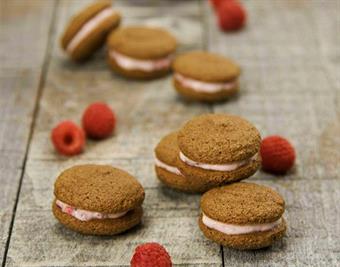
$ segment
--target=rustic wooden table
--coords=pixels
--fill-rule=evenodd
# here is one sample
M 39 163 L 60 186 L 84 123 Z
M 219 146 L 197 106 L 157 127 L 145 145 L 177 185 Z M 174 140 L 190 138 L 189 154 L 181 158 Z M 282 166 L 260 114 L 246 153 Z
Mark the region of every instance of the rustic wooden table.
M 188 104 L 178 98 L 171 85 L 171 77 L 148 82 L 130 81 L 116 76 L 107 68 L 103 51 L 85 65 L 72 65 L 60 50 L 58 41 L 65 24 L 71 15 L 89 1 L 54 0 L 7 0 L 0 3 L 1 18 L 0 25 L 0 185 L 0 255 L 3 266 L 128 266 L 134 247 L 142 242 L 157 241 L 166 246 L 176 266 L 338 266 L 340 262 L 340 103 L 340 0 L 263 0 L 243 1 L 249 14 L 249 24 L 240 33 L 223 34 L 217 28 L 211 7 L 205 1 L 117 0 L 116 5 L 124 16 L 124 24 L 142 24 L 164 26 L 173 32 L 180 40 L 180 51 L 200 48 L 230 56 L 242 65 L 241 90 L 239 97 L 221 105 Z M 290 139 L 297 149 L 297 164 L 295 170 L 285 177 L 276 177 L 260 172 L 249 180 L 275 187 L 285 198 L 287 205 L 286 216 L 289 226 L 287 236 L 271 248 L 253 252 L 240 252 L 221 247 L 205 239 L 197 227 L 199 196 L 183 194 L 165 188 L 158 183 L 153 170 L 153 147 L 164 134 L 179 128 L 181 124 L 193 116 L 205 112 L 226 112 L 242 115 L 257 125 L 263 136 L 278 133 Z M 52 216 L 51 209 L 53 182 L 60 171 L 75 164 L 87 162 L 111 164 L 129 171 L 139 179 L 146 189 L 145 216 L 142 225 L 124 235 L 102 238 L 79 235 L 63 228 Z M 119 119 L 116 136 L 101 142 L 89 142 L 85 153 L 78 157 L 64 158 L 54 152 L 49 139 L 51 128 L 62 119 L 71 119 L 78 122 L 85 107 L 96 99 L 106 101 L 116 110 Z

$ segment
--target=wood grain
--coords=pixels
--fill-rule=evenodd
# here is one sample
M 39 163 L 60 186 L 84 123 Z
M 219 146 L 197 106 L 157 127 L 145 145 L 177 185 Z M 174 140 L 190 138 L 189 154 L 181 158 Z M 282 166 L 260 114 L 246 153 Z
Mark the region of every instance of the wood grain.
M 19 27 L 11 19 L 19 14 L 26 23 L 20 29 L 23 40 L 29 40 L 28 33 L 34 23 L 41 23 L 33 34 L 35 42 L 28 42 L 33 56 L 25 55 L 17 72 L 18 53 L 0 53 L 10 70 L 1 67 L 1 90 L 6 89 L 3 94 L 20 108 L 20 113 L 4 100 L 0 99 L 0 110 L 9 126 L 4 127 L 0 118 L 0 151 L 7 151 L 0 158 L 0 182 L 6 181 L 3 193 L 6 200 L 0 203 L 1 245 L 6 242 L 11 214 L 6 207 L 11 211 L 16 199 L 14 195 L 24 167 L 24 175 L 5 266 L 128 266 L 134 247 L 143 242 L 156 241 L 166 246 L 176 266 L 339 266 L 340 217 L 339 196 L 339 134 L 340 130 L 339 27 L 339 1 L 265 0 L 243 1 L 250 16 L 245 30 L 233 34 L 222 33 L 218 30 L 213 12 L 207 1 L 151 0 L 118 0 L 114 3 L 124 16 L 123 25 L 142 24 L 167 27 L 180 40 L 180 51 L 203 48 L 229 56 L 242 65 L 241 94 L 225 103 L 213 105 L 187 103 L 180 99 L 172 88 L 171 77 L 148 82 L 130 81 L 113 74 L 105 64 L 105 49 L 101 50 L 88 62 L 81 65 L 70 63 L 59 47 L 59 38 L 70 16 L 91 0 L 59 0 L 56 11 L 55 31 L 50 33 L 52 47 L 41 97 L 26 161 L 24 162 L 25 147 L 34 106 L 30 101 L 31 96 L 37 93 L 48 36 L 53 1 L 30 1 L 19 2 L 9 7 L 12 11 L 4 14 L 6 25 L 0 32 L 7 39 Z M 259 172 L 248 180 L 273 187 L 285 197 L 287 206 L 285 214 L 289 227 L 286 237 L 269 249 L 252 252 L 240 252 L 221 247 L 204 238 L 197 225 L 200 195 L 178 193 L 163 186 L 156 179 L 153 168 L 153 148 L 163 135 L 178 128 L 191 117 L 206 112 L 227 112 L 241 115 L 255 123 L 263 135 L 280 134 L 290 139 L 297 149 L 297 166 L 283 178 Z M 80 235 L 64 228 L 53 218 L 50 207 L 53 197 L 53 184 L 57 175 L 66 168 L 81 163 L 109 164 L 126 170 L 137 177 L 145 188 L 146 196 L 144 205 L 145 213 L 142 225 L 124 235 L 102 238 Z M 55 153 L 49 139 L 51 128 L 61 120 L 70 119 L 79 123 L 83 109 L 90 103 L 98 100 L 107 102 L 118 115 L 117 129 L 113 137 L 100 142 L 88 141 L 85 154 L 67 159 Z M 2 46 L 8 50 L 13 44 L 8 41 Z M 24 93 L 17 90 L 23 87 L 32 88 Z M 19 50 L 23 44 L 14 44 Z M 35 20 L 31 19 L 31 13 L 36 15 Z M 16 142 L 14 146 L 6 141 Z M 14 182 L 7 182 L 10 176 Z
M 0 182 L 1 186 L 0 195 L 0 261 L 3 262 L 4 254 L 6 250 L 10 232 L 11 223 L 17 199 L 17 194 L 19 187 L 32 124 L 39 84 L 41 80 L 41 75 L 47 44 L 53 8 L 53 2 L 36 1 L 28 3 L 27 1 L 13 0 L 15 1 L 1 1 L 0 6 L 0 94 Z
M 339 131 L 339 104 L 335 101 L 339 96 L 339 71 L 336 75 L 334 70 L 339 67 L 339 51 L 335 46 L 339 28 L 333 27 L 339 10 L 339 1 L 272 1 L 269 6 L 268 1 L 260 0 L 245 3 L 249 14 L 249 23 L 243 31 L 233 34 L 221 34 L 215 24 L 213 14 L 206 8 L 209 24 L 208 50 L 232 57 L 242 66 L 241 91 L 238 97 L 226 104 L 214 106 L 214 112 L 226 112 L 242 115 L 256 124 L 263 136 L 279 134 L 291 140 L 297 150 L 297 167 L 285 177 L 275 177 L 259 172 L 251 180 L 273 186 L 283 195 L 287 202 L 286 216 L 289 226 L 287 236 L 284 240 L 269 249 L 248 253 L 236 252 L 224 247 L 224 258 L 225 266 L 285 266 L 289 265 L 302 266 L 336 266 L 339 262 L 339 245 L 336 241 L 340 238 L 339 225 L 338 207 L 333 203 L 339 194 L 339 166 L 340 159 L 338 150 L 339 136 L 334 132 Z
M 58 16 L 50 66 L 46 79 L 28 159 L 7 261 L 8 266 L 34 265 L 39 266 L 49 265 L 54 266 L 127 266 L 134 248 L 138 244 L 149 241 L 156 241 L 165 245 L 171 254 L 175 264 L 188 265 L 202 265 L 221 266 L 222 262 L 219 246 L 204 239 L 197 226 L 199 195 L 184 195 L 160 186 L 155 176 L 153 168 L 153 148 L 163 135 L 179 128 L 181 124 L 193 116 L 210 110 L 208 106 L 194 104 L 188 105 L 179 100 L 171 85 L 171 77 L 148 82 L 129 81 L 111 73 L 106 64 L 104 51 L 100 52 L 89 62 L 84 65 L 77 65 L 69 63 L 59 48 L 58 40 L 67 20 L 72 13 L 83 5 L 85 1 L 60 1 L 57 12 Z M 143 225 L 125 235 L 109 238 L 86 237 L 70 232 L 60 225 L 53 217 L 50 210 L 50 204 L 53 198 L 53 184 L 56 177 L 64 168 L 85 162 L 93 162 L 113 165 L 124 169 L 135 175 L 146 189 L 145 212 Z M 96 100 L 106 101 L 114 108 L 118 116 L 118 127 L 114 137 L 101 142 L 89 142 L 83 155 L 73 158 L 64 158 L 55 153 L 49 141 L 50 130 L 59 121 L 66 118 L 79 122 L 81 113 L 87 105 Z M 191 9 L 181 9 L 178 1 L 178 8 L 171 7 L 172 1 L 163 4 L 153 3 L 132 6 L 133 14 L 128 14 L 124 19 L 124 23 L 155 25 L 166 27 L 178 37 L 182 50 L 203 47 L 201 13 L 192 14 L 193 11 L 202 11 L 199 1 L 190 1 L 183 6 L 190 5 Z M 127 9 L 125 1 L 117 1 L 117 5 Z M 41 234 L 32 236 L 28 234 L 40 229 Z

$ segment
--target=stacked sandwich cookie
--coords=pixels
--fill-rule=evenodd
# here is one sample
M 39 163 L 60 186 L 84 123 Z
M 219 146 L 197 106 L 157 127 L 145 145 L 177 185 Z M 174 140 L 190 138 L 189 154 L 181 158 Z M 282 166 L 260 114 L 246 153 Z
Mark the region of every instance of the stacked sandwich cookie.
M 70 229 L 84 234 L 99 235 L 112 235 L 124 232 L 140 223 L 143 215 L 142 204 L 145 196 L 144 189 L 136 179 L 126 172 L 106 165 L 79 165 L 68 169 L 60 174 L 55 183 L 54 192 L 55 198 L 52 205 L 53 213 L 60 223 Z
M 62 36 L 61 41 L 61 46 L 70 57 L 73 60 L 77 61 L 86 59 L 105 43 L 105 40 L 110 31 L 111 31 L 119 26 L 121 18 L 120 14 L 112 8 L 110 1 L 101 0 L 103 1 L 97 1 L 87 7 L 71 19 Z
M 186 123 L 180 130 L 169 134 L 162 138 L 155 149 L 155 169 L 158 179 L 167 186 L 185 192 L 205 192 L 201 199 L 201 213 L 198 223 L 204 235 L 209 239 L 227 247 L 243 250 L 257 249 L 269 246 L 275 241 L 282 238 L 286 230 L 286 223 L 282 216 L 285 208 L 285 202 L 279 194 L 270 188 L 252 183 L 238 182 L 251 176 L 259 169 L 261 160 L 259 153 L 261 138 L 257 129 L 248 121 L 238 116 L 226 114 L 206 114 L 194 118 Z
M 251 123 L 244 119 L 235 115 L 219 114 L 207 114 L 196 117 L 188 122 L 176 133 L 171 134 L 163 138 L 155 149 L 156 164 L 156 173 L 160 180 L 169 186 L 179 190 L 193 192 L 204 192 L 212 188 L 233 182 L 248 178 L 256 172 L 260 166 L 260 158 L 258 154 L 261 140 L 259 132 Z
M 169 72 L 171 68 L 172 59 L 173 59 L 177 44 L 176 38 L 164 29 L 155 27 L 137 26 L 129 26 L 117 30 L 110 34 L 107 41 L 108 51 L 108 60 L 109 64 L 114 71 L 129 78 L 150 79 L 163 76 Z

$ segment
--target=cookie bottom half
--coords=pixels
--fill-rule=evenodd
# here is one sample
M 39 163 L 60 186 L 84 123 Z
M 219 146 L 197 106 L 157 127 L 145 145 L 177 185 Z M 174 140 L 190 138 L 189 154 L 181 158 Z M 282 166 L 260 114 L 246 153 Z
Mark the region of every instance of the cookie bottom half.
M 178 93 L 188 100 L 191 100 L 203 102 L 217 102 L 224 101 L 228 99 L 237 93 L 239 89 L 239 85 L 238 84 L 233 88 L 229 90 L 224 90 L 214 93 L 212 93 L 198 92 L 192 89 L 182 86 L 179 82 L 174 79 L 173 82 L 174 87 Z
M 83 234 L 94 235 L 113 235 L 121 233 L 126 231 L 132 228 L 140 223 L 143 215 L 143 210 L 141 206 L 134 209 L 130 211 L 122 217 L 114 219 L 96 219 L 88 221 L 81 221 L 68 214 L 61 211 L 54 201 L 52 206 L 52 210 L 54 215 L 58 221 L 66 227 L 72 230 Z
M 181 161 L 180 162 L 178 167 L 185 177 L 190 180 L 199 181 L 201 190 L 203 192 L 215 187 L 242 180 L 247 178 L 253 175 L 259 168 L 262 162 L 259 157 L 255 160 L 254 160 L 248 164 L 241 167 L 235 170 L 231 171 L 218 171 L 208 170 L 196 167 L 191 166 Z
M 240 250 L 254 250 L 267 247 L 271 245 L 276 241 L 282 238 L 286 231 L 286 222 L 283 218 L 281 223 L 273 229 L 268 231 L 237 235 L 228 235 L 207 227 L 207 226 L 203 224 L 202 219 L 202 214 L 199 219 L 199 226 L 204 235 L 209 239 L 215 242 L 224 246 Z
M 170 68 L 166 68 L 162 70 L 146 72 L 147 71 L 135 70 L 127 70 L 122 68 L 118 65 L 117 64 L 115 60 L 111 58 L 108 53 L 108 60 L 107 58 L 108 63 L 113 71 L 125 77 L 130 78 L 136 79 L 147 80 L 154 79 L 162 77 L 166 75 L 170 72 Z
M 190 193 L 198 193 L 205 192 L 208 188 L 204 185 L 206 184 L 198 179 L 190 179 L 184 176 L 182 176 L 175 174 L 156 166 L 155 169 L 158 179 L 164 184 L 169 187 L 179 191 Z

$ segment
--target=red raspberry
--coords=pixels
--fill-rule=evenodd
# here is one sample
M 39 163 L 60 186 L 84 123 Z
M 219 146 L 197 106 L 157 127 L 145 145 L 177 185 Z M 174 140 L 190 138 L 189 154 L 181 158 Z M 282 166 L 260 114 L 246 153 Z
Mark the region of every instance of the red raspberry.
M 211 5 L 217 10 L 218 6 L 224 1 L 226 0 L 210 0 Z
M 115 128 L 116 120 L 115 116 L 113 112 L 109 106 L 104 103 L 99 102 L 91 104 L 87 107 L 83 115 L 82 120 L 82 124 L 85 131 L 88 137 L 95 139 L 103 139 L 109 136 Z
M 216 11 L 217 11 L 218 8 L 221 4 L 222 3 L 226 1 L 235 1 L 233 0 L 210 0 L 211 5 L 213 6 Z
M 133 256 L 130 263 L 132 267 L 171 267 L 172 265 L 171 259 L 164 247 L 157 243 L 146 243 L 141 245 L 140 245 L 136 248 Z
M 218 6 L 217 12 L 219 25 L 222 31 L 234 31 L 239 29 L 243 27 L 246 21 L 246 12 L 243 7 L 239 2 L 235 1 L 222 1 Z
M 278 136 L 269 136 L 262 140 L 260 151 L 261 156 L 262 160 L 262 166 L 263 170 L 276 174 L 281 174 L 285 173 L 294 165 L 295 159 L 295 151 L 293 147 L 289 142 L 289 141 L 282 137 Z
M 52 130 L 51 137 L 52 142 L 56 150 L 61 154 L 69 156 L 80 154 L 83 150 L 85 143 L 85 134 L 83 130 L 71 121 L 64 121 L 60 123 Z

